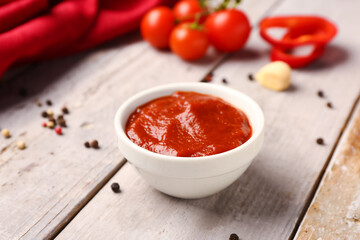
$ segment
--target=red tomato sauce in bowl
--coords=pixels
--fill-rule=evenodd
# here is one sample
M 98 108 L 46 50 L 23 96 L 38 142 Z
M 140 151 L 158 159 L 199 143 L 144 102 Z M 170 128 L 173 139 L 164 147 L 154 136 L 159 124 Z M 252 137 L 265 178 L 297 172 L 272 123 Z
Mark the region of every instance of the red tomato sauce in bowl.
M 177 91 L 171 95 L 158 98 L 138 107 L 130 116 L 127 122 L 125 131 L 130 140 L 139 146 L 156 153 L 173 156 L 186 157 L 196 157 L 212 155 L 231 150 L 245 143 L 252 136 L 252 129 L 246 114 L 220 98 L 214 96 L 192 92 L 187 92 Z

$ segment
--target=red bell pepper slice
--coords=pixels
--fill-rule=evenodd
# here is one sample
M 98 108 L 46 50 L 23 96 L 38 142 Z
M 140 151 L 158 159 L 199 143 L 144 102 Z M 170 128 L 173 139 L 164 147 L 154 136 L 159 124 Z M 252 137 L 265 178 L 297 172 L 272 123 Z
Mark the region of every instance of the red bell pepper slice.
M 271 61 L 280 60 L 289 64 L 291 67 L 296 68 L 305 66 L 313 61 L 322 55 L 328 42 L 335 37 L 337 30 L 336 26 L 329 21 L 321 17 L 315 16 L 284 16 L 280 17 L 271 17 L 263 19 L 260 24 L 260 35 L 274 47 L 271 53 Z M 295 56 L 287 52 L 295 47 L 296 47 L 305 45 L 313 45 L 314 49 L 311 54 L 304 56 Z M 287 29 L 287 31 L 281 39 L 275 39 L 268 34 L 267 30 L 274 27 Z
M 294 56 L 287 52 L 288 50 L 283 49 L 274 47 L 271 52 L 270 59 L 271 57 L 271 61 L 282 61 L 287 63 L 290 67 L 295 68 L 300 68 L 305 66 L 312 62 L 321 56 L 324 52 L 326 45 L 315 45 L 313 50 L 309 55 L 303 56 Z
M 323 18 L 316 16 L 291 16 L 287 17 L 283 16 L 284 17 L 272 17 L 263 19 L 260 24 L 260 35 L 267 41 L 274 46 L 279 47 L 285 48 L 289 48 L 302 45 L 311 44 L 325 44 L 331 40 L 337 33 L 337 29 L 335 25 L 329 21 Z M 267 31 L 268 29 L 274 27 L 286 28 L 288 30 L 281 40 L 275 39 L 270 36 Z

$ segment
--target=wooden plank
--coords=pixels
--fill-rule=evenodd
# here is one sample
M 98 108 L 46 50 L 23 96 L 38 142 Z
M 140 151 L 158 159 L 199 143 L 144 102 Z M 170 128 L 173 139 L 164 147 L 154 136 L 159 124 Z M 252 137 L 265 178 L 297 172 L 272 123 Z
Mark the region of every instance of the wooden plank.
M 48 237 L 57 232 L 87 202 L 112 174 L 120 168 L 124 160 L 114 144 L 113 116 L 120 103 L 134 93 L 154 85 L 177 81 L 195 81 L 204 76 L 222 57 L 213 51 L 208 58 L 195 64 L 184 62 L 168 52 L 158 52 L 150 47 L 136 34 L 126 41 L 118 41 L 94 51 L 63 59 L 34 65 L 34 69 L 21 77 L 5 82 L 1 90 L 0 115 L 1 128 L 10 128 L 13 138 L 0 140 L 0 239 L 39 239 Z M 34 103 L 39 99 L 43 104 L 47 98 L 54 102 L 52 109 L 58 114 L 63 105 L 67 105 L 71 113 L 65 116 L 69 127 L 65 129 L 63 136 L 57 136 L 55 132 L 41 127 L 41 111 L 46 110 L 46 105 L 40 108 Z M 84 148 L 83 143 L 92 139 L 98 139 L 101 147 L 98 151 Z M 24 139 L 28 146 L 26 150 L 21 151 L 16 148 L 16 141 Z M 17 93 L 19 88 L 27 88 L 30 95 L 26 98 L 20 98 Z
M 359 35 L 353 31 L 359 31 L 349 27 L 354 22 L 359 22 L 359 15 L 348 13 L 360 7 L 360 2 L 344 3 L 339 8 L 336 1 L 321 0 L 316 2 L 309 0 L 302 1 L 300 6 L 295 0 L 285 2 L 271 14 L 315 14 L 327 16 L 337 23 L 340 29 L 340 34 L 328 48 L 324 56 L 310 67 L 293 72 L 291 89 L 284 92 L 275 92 L 263 88 L 258 84 L 247 79 L 248 73 L 254 73 L 268 61 L 269 48 L 254 32 L 246 49 L 231 57 L 214 72 L 215 83 L 219 85 L 224 77 L 229 81 L 229 85 L 253 97 L 261 106 L 264 111 L 266 120 L 266 131 L 264 147 L 255 161 L 242 177 L 227 189 L 211 197 L 198 200 L 182 200 L 168 197 L 149 187 L 127 163 L 59 235 L 56 239 L 70 239 L 80 236 L 89 239 L 115 238 L 120 239 L 227 239 L 232 232 L 237 233 L 241 239 L 289 239 L 308 200 L 312 195 L 312 189 L 336 141 L 354 101 L 359 93 L 360 82 L 354 76 L 360 75 L 360 70 L 356 64 L 360 59 Z M 123 190 L 122 194 L 112 194 L 110 187 L 111 182 L 119 182 Z M 316 140 L 319 136 L 325 139 L 325 146 L 317 145 Z M 326 98 L 318 98 L 317 90 L 323 90 Z M 328 101 L 334 105 L 332 109 L 325 107 Z
M 120 103 L 133 94 L 149 87 L 170 82 L 189 81 L 198 81 L 221 60 L 222 55 L 211 50 L 206 58 L 194 63 L 183 62 L 170 52 L 160 52 L 153 49 L 146 43 L 141 40 L 137 33 L 129 37 L 117 40 L 98 49 L 71 57 L 32 65 L 19 75 L 16 71 L 7 75 L 7 79 L 0 90 L 0 119 L 1 127 L 9 128 L 12 133 L 12 139 L 0 139 L 0 239 L 39 239 L 53 236 L 84 206 L 107 180 L 122 166 L 123 160 L 114 143 L 116 141 L 113 126 L 113 116 Z M 39 108 L 34 104 L 38 100 L 43 101 L 50 99 L 55 103 L 52 107 L 57 114 L 63 105 L 67 105 L 71 113 L 66 119 L 69 126 L 61 137 L 49 130 L 42 128 L 40 113 L 48 107 Z M 256 22 L 261 14 L 267 10 L 276 0 L 271 1 L 261 1 L 263 4 L 249 2 L 243 6 L 250 12 L 250 19 L 252 23 Z M 84 140 L 98 139 L 101 147 L 98 151 L 83 148 Z M 20 139 L 25 140 L 28 146 L 23 152 L 16 149 L 16 142 Z M 17 95 L 20 88 L 28 89 L 29 96 L 23 99 Z
M 325 239 L 341 239 L 356 240 L 360 238 L 360 145 L 360 105 L 358 105 L 357 110 L 352 119 L 350 124 L 341 140 L 339 145 L 336 150 L 318 190 L 315 197 L 312 202 L 300 227 L 295 239 L 306 239 L 310 240 Z

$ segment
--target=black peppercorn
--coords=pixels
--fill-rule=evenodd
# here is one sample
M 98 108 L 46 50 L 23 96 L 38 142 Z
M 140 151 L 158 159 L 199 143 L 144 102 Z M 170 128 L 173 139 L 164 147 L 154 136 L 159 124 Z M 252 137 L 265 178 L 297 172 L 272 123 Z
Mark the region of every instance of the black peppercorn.
M 42 117 L 47 118 L 48 117 L 48 113 L 45 111 L 44 110 L 41 114 Z
M 66 127 L 66 121 L 62 118 L 58 118 L 57 123 L 58 121 L 58 124 L 62 127 Z
M 98 149 L 99 147 L 98 141 L 97 140 L 93 140 L 92 142 L 91 140 L 90 146 L 95 149 Z
M 54 123 L 55 126 L 57 123 L 56 121 L 53 117 L 49 117 L 49 119 L 48 120 Z
M 118 193 L 122 190 L 120 190 L 120 185 L 117 183 L 115 182 L 111 184 L 111 188 L 114 193 Z
M 316 142 L 318 143 L 316 144 L 323 145 L 324 144 L 324 140 L 321 138 L 317 138 Z
M 324 96 L 323 90 L 322 92 L 320 89 L 317 93 L 319 97 L 323 98 Z
M 63 107 L 62 110 L 63 113 L 65 114 L 69 114 L 69 111 L 67 107 Z
M 239 238 L 237 234 L 233 233 L 232 233 L 229 238 L 229 240 L 239 240 Z

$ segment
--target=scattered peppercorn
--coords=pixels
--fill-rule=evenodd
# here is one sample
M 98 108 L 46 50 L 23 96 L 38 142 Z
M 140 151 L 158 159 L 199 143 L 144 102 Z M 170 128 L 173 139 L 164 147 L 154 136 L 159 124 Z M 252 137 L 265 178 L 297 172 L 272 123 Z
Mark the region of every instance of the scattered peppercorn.
M 47 118 L 48 117 L 48 113 L 45 111 L 44 110 L 41 114 L 42 117 Z
M 42 103 L 39 101 L 37 101 L 36 104 L 39 108 L 40 107 L 42 106 Z
M 98 141 L 97 140 L 93 140 L 92 142 L 91 140 L 90 146 L 95 149 L 98 149 L 99 147 Z
M 62 128 L 61 127 L 57 127 L 56 126 L 55 131 L 58 135 L 62 135 Z
M 253 82 L 254 78 L 252 74 L 248 74 L 248 78 L 251 82 L 252 80 Z
M 46 122 L 42 122 L 42 126 L 45 127 L 47 127 L 47 123 Z
M 53 112 L 52 109 L 48 109 L 46 112 L 48 116 L 48 117 L 52 117 L 53 116 Z
M 225 77 L 224 79 L 223 77 L 222 81 L 224 84 L 228 84 L 228 82 Z
M 5 138 L 10 138 L 11 136 L 10 131 L 8 129 L 4 128 L 4 130 L 3 128 L 1 132 L 2 134 Z
M 54 128 L 55 126 L 54 122 L 52 121 L 48 121 L 47 123 L 47 127 L 50 128 Z
M 239 240 L 239 238 L 237 234 L 233 233 L 232 233 L 229 238 L 229 240 Z
M 52 117 L 48 117 L 50 118 L 48 120 L 53 122 L 55 126 L 57 124 L 56 120 Z
M 323 138 L 317 138 L 316 142 L 318 143 L 316 144 L 323 145 L 324 145 L 324 141 Z
M 52 101 L 48 99 L 47 101 L 46 99 L 46 103 L 48 106 L 52 106 Z
M 117 183 L 115 182 L 111 184 L 111 188 L 114 193 L 118 193 L 122 190 L 120 190 L 120 185 Z
M 69 111 L 67 107 L 63 107 L 62 110 L 63 113 L 65 114 L 69 114 Z
M 333 106 L 331 102 L 327 102 L 327 107 L 329 108 L 333 108 Z
M 319 90 L 317 93 L 317 95 L 321 98 L 325 97 L 324 96 L 324 95 L 323 91 Z
M 20 140 L 20 141 L 17 142 L 17 145 L 18 149 L 22 150 L 26 148 L 26 146 L 25 142 Z
M 20 88 L 18 91 L 19 95 L 22 97 L 27 97 L 28 95 L 28 90 L 24 88 Z
M 87 140 L 84 144 L 84 145 L 86 148 L 90 148 L 90 144 Z
M 58 115 L 57 119 L 59 120 L 60 119 L 64 119 L 63 115 L 59 114 L 61 115 Z
M 61 127 L 66 127 L 66 121 L 65 120 L 60 118 L 59 120 L 59 117 L 57 121 L 58 123 Z

